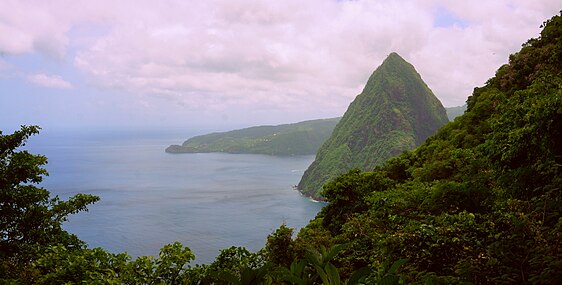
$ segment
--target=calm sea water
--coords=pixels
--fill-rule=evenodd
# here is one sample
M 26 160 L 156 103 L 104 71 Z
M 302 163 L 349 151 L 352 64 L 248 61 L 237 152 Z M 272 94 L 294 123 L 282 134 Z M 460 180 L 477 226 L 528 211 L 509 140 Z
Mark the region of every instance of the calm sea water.
M 164 152 L 166 145 L 182 142 L 185 137 L 168 134 L 122 134 L 118 136 L 104 133 L 84 135 L 47 133 L 32 137 L 27 145 L 31 152 L 46 155 L 50 160 L 46 167 L 50 174 L 41 185 L 53 193 L 66 198 L 79 192 L 101 196 L 101 201 L 89 207 L 90 211 L 73 215 L 65 228 L 87 242 L 92 247 L 102 247 L 114 253 L 126 251 L 134 257 L 142 255 L 157 255 L 162 245 L 178 241 L 191 248 L 197 256 L 196 263 L 207 263 L 213 260 L 220 250 L 232 246 L 243 246 L 252 251 L 262 248 L 268 235 L 283 223 L 298 229 L 314 217 L 323 205 L 310 200 L 292 189 L 292 185 L 297 184 L 304 171 L 313 160 L 314 156 L 278 157 L 260 155 L 208 154 L 169 154 Z

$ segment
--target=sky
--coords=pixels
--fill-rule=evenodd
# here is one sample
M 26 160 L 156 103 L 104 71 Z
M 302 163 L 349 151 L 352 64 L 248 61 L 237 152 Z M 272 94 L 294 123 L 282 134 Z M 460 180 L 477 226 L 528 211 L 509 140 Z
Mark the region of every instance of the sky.
M 125 0 L 67 1 L 0 0 L 0 130 L 6 132 L 24 124 L 33 124 L 50 129 L 153 129 L 170 128 L 187 130 L 200 129 L 221 130 L 258 125 L 288 123 L 306 120 L 341 116 L 365 84 L 369 76 L 391 52 L 396 52 L 413 65 L 445 107 L 462 106 L 475 87 L 481 86 L 530 38 L 539 36 L 541 24 L 561 10 L 560 0 L 491 0 L 487 1 L 407 0 L 362 0 L 346 1 L 324 0 L 267 0 L 261 1 L 237 0 L 171 1 Z

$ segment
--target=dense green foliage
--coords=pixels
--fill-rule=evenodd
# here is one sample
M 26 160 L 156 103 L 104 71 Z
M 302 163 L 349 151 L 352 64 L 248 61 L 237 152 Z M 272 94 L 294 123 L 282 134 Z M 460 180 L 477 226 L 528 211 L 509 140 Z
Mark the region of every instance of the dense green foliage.
M 218 152 L 280 155 L 284 156 L 289 155 L 304 155 L 315 154 L 324 141 L 329 137 L 340 118 L 307 121 L 291 124 L 287 124 L 275 126 L 261 126 L 248 128 L 226 132 L 216 133 L 193 137 L 183 143 L 183 145 L 172 145 L 165 150 L 171 153 L 197 153 Z
M 50 197 L 47 190 L 32 185 L 48 173 L 41 167 L 47 162 L 45 157 L 18 150 L 29 136 L 38 132 L 38 127 L 25 127 L 11 135 L 0 135 L 0 234 L 0 283 L 17 284 L 364 284 L 559 284 L 562 279 L 562 13 L 546 22 L 539 38 L 529 40 L 482 88 L 476 88 L 467 102 L 466 113 L 445 126 L 415 150 L 406 152 L 369 172 L 353 169 L 326 184 L 322 193 L 329 203 L 293 240 L 293 230 L 283 225 L 269 236 L 265 248 L 254 254 L 241 247 L 224 248 L 212 264 L 190 266 L 194 256 L 190 249 L 177 243 L 163 247 L 158 257 L 142 257 L 132 260 L 126 253 L 112 254 L 100 248 L 88 249 L 83 243 L 59 227 L 68 215 L 84 209 L 97 197 L 80 195 L 65 201 Z
M 390 160 L 370 172 L 353 170 L 325 185 L 323 193 L 329 203 L 306 229 L 301 232 L 303 238 L 331 243 L 349 242 L 348 248 L 338 259 L 342 275 L 366 266 L 378 268 L 388 260 L 409 259 L 402 271 L 407 281 L 422 283 L 429 280 L 445 283 L 471 282 L 475 284 L 558 284 L 562 278 L 562 16 L 557 16 L 546 22 L 539 38 L 530 40 L 482 87 L 476 88 L 468 100 L 466 113 L 445 126 L 418 148 Z
M 391 53 L 383 63 L 372 74 L 362 92 L 351 104 L 329 138 L 318 151 L 316 159 L 306 171 L 297 187 L 305 194 L 318 198 L 322 185 L 349 170 L 355 168 L 370 170 L 384 161 L 420 144 L 429 136 L 435 133 L 437 129 L 448 121 L 445 110 L 439 101 L 423 81 L 412 65 L 408 63 L 396 53 Z
M 80 194 L 72 197 L 67 201 L 62 201 L 57 197 L 51 198 L 48 190 L 32 185 L 41 182 L 47 171 L 41 167 L 47 163 L 46 157 L 19 150 L 31 135 L 38 133 L 39 128 L 34 126 L 23 126 L 20 130 L 8 135 L 0 135 L 0 234 L 0 284 L 212 284 L 355 284 L 367 278 L 370 270 L 359 270 L 347 278 L 340 276 L 336 267 L 331 261 L 344 246 L 325 247 L 321 246 L 319 251 L 300 245 L 299 250 L 292 236 L 293 230 L 283 225 L 268 237 L 266 247 L 257 253 L 252 253 L 240 246 L 223 249 L 212 264 L 192 266 L 188 264 L 196 257 L 191 250 L 177 242 L 163 247 L 158 257 L 142 256 L 133 260 L 126 253 L 112 254 L 101 248 L 90 249 L 78 238 L 62 229 L 62 224 L 70 214 L 86 210 L 86 206 L 97 201 L 98 197 Z M 398 284 L 395 270 L 371 278 L 385 278 L 395 282 L 386 284 Z
M 42 181 L 43 176 L 49 174 L 41 166 L 47 164 L 47 158 L 40 155 L 33 155 L 26 151 L 21 151 L 17 149 L 23 146 L 28 137 L 39 132 L 39 128 L 32 126 L 23 126 L 20 130 L 8 135 L 3 135 L 0 130 L 0 276 L 7 278 L 24 278 L 30 272 L 13 270 L 13 268 L 26 268 L 47 246 L 58 245 L 64 248 L 82 248 L 85 244 L 75 236 L 62 229 L 61 225 L 66 220 L 68 215 L 85 210 L 87 205 L 93 203 L 99 199 L 98 197 L 80 194 L 72 197 L 67 201 L 62 201 L 57 197 L 51 198 L 48 190 L 32 185 Z

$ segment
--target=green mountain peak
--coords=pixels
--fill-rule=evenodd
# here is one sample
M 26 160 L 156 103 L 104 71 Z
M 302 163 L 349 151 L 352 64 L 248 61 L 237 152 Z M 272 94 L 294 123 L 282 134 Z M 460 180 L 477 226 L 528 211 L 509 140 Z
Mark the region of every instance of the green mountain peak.
M 384 65 L 388 62 L 399 62 L 403 63 L 408 64 L 399 54 L 395 52 L 391 52 L 383 62 L 381 66 L 386 66 Z
M 439 127 L 448 122 L 446 112 L 440 102 L 421 78 L 414 67 L 393 51 L 371 75 L 362 91 L 351 104 L 329 138 L 318 151 L 316 159 L 305 173 L 298 186 L 303 193 L 318 198 L 323 184 L 343 173 L 354 168 L 369 170 L 390 158 L 399 154 L 405 150 L 409 150 L 422 143 L 429 136 L 435 133 Z

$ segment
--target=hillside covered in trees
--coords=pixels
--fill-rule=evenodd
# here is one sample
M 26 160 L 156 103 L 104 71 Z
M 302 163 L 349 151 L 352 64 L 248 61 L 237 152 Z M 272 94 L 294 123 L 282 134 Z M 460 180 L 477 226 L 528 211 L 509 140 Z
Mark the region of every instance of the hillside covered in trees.
M 315 160 L 305 172 L 297 188 L 306 195 L 321 199 L 319 194 L 323 184 L 354 168 L 369 170 L 404 151 L 413 149 L 448 121 L 445 109 L 421 78 L 412 65 L 407 62 L 396 53 L 391 53 L 370 77 L 363 90 L 350 105 L 329 138 L 318 151 Z
M 499 68 L 494 77 L 488 80 L 485 86 L 476 88 L 467 101 L 467 112 L 445 126 L 418 148 L 390 160 L 370 173 L 353 170 L 325 185 L 322 193 L 329 203 L 309 226 L 299 234 L 298 242 L 334 244 L 348 242 L 348 249 L 338 258 L 340 271 L 348 273 L 361 267 L 381 268 L 386 262 L 404 258 L 409 259 L 402 271 L 407 282 L 420 282 L 432 278 L 443 283 L 458 283 L 466 281 L 476 284 L 558 284 L 562 277 L 562 16 L 556 16 L 545 23 L 540 37 L 526 42 L 520 51 L 510 56 L 509 63 Z
M 223 250 L 214 262 L 208 265 L 188 265 L 194 256 L 188 248 L 176 243 L 164 247 L 157 258 L 143 257 L 133 260 L 125 254 L 112 254 L 100 248 L 91 249 L 60 227 L 68 215 L 84 209 L 97 198 L 86 195 L 77 195 L 65 201 L 49 197 L 48 191 L 34 186 L 47 172 L 41 167 L 47 162 L 45 157 L 18 150 L 29 136 L 38 132 L 36 127 L 25 127 L 11 135 L 0 135 L 0 250 L 0 282 L 12 284 L 62 284 L 67 283 L 112 284 L 345 284 L 462 284 L 559 284 L 562 276 L 562 13 L 546 21 L 540 36 L 525 43 L 520 51 L 510 56 L 509 63 L 499 68 L 494 76 L 468 98 L 466 113 L 442 128 L 416 149 L 389 160 L 372 171 L 351 170 L 325 185 L 322 193 L 329 203 L 318 216 L 293 239 L 291 229 L 282 226 L 269 236 L 264 249 L 256 253 L 235 247 Z
M 274 155 L 306 155 L 315 154 L 318 149 L 329 136 L 340 118 L 332 118 L 307 121 L 291 124 L 286 124 L 274 126 L 259 126 L 225 132 L 213 133 L 194 137 L 187 140 L 181 145 L 172 145 L 167 148 L 165 152 L 174 153 L 199 153 L 216 152 L 261 154 Z

